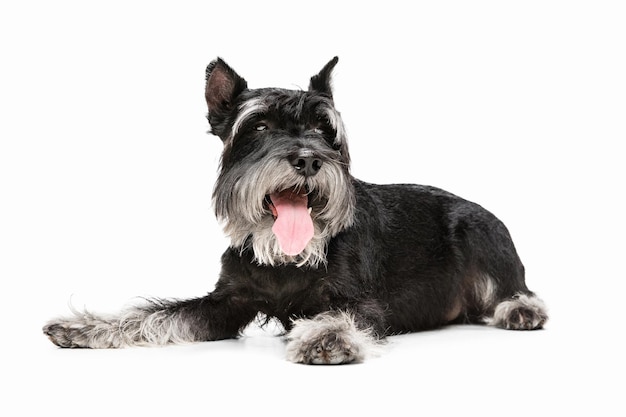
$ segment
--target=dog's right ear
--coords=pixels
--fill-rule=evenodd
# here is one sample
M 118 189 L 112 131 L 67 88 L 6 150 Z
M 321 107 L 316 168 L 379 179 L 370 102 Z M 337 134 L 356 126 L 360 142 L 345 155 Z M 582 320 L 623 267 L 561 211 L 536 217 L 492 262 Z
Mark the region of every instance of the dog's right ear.
M 209 122 L 213 125 L 213 116 L 220 118 L 232 109 L 233 102 L 237 96 L 247 88 L 247 82 L 234 71 L 225 61 L 218 57 L 207 66 L 206 71 L 206 81 L 205 96 L 209 113 Z
M 336 56 L 328 62 L 319 73 L 310 78 L 309 91 L 315 91 L 326 94 L 332 98 L 332 92 L 331 77 L 332 71 L 336 65 L 338 61 L 338 57 Z

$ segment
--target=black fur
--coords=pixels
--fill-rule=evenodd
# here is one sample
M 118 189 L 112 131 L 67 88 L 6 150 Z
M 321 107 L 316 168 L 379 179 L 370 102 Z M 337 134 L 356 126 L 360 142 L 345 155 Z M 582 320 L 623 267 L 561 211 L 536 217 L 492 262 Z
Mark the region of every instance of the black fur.
M 326 266 L 319 268 L 299 267 L 292 265 L 268 266 L 256 265 L 251 249 L 230 248 L 222 257 L 222 275 L 214 292 L 207 299 L 233 300 L 222 319 L 240 323 L 233 333 L 216 337 L 235 337 L 259 312 L 278 319 L 289 330 L 293 317 L 307 317 L 332 309 L 346 309 L 359 312 L 358 318 L 372 326 L 379 336 L 431 329 L 453 321 L 477 322 L 494 311 L 484 311 L 473 302 L 472 278 L 482 271 L 488 272 L 495 280 L 500 300 L 518 293 L 531 294 L 524 282 L 524 269 L 506 229 L 500 221 L 481 207 L 439 189 L 416 185 L 376 185 L 354 180 L 357 207 L 354 225 L 333 238 L 328 247 Z M 464 300 L 464 310 L 455 320 L 446 319 L 445 315 L 459 298 Z M 231 316 L 236 310 L 240 318 Z
M 350 175 L 348 147 L 339 115 L 334 108 L 331 86 L 331 73 L 338 60 L 334 58 L 311 80 L 308 92 L 273 88 L 249 89 L 245 81 L 220 58 L 208 65 L 206 95 L 212 132 L 224 142 L 220 174 L 214 193 L 215 210 L 234 242 L 222 257 L 222 270 L 214 291 L 204 297 L 184 301 L 156 302 L 134 313 L 141 322 L 156 313 L 177 320 L 176 330 L 186 342 L 234 338 L 260 314 L 279 320 L 287 331 L 304 323 L 298 319 L 328 318 L 343 312 L 353 321 L 357 331 L 322 330 L 313 337 L 288 336 L 293 361 L 311 363 L 342 363 L 361 359 L 363 346 L 350 340 L 357 333 L 379 340 L 388 335 L 431 329 L 453 322 L 488 323 L 508 329 L 540 329 L 548 318 L 543 305 L 525 285 L 524 268 L 505 225 L 484 208 L 440 189 L 417 185 L 374 185 L 357 180 Z M 314 257 L 287 257 L 275 250 L 274 238 L 268 229 L 272 223 L 272 203 L 269 194 L 289 188 L 308 192 L 308 201 L 315 224 L 318 244 Z M 93 337 L 84 318 L 82 336 L 68 336 L 70 326 L 57 321 L 49 323 L 44 330 L 53 341 L 62 346 L 113 347 L 131 344 L 129 335 L 119 334 L 119 343 L 76 341 Z M 137 344 L 147 344 L 148 337 L 138 330 L 132 335 Z M 341 190 L 327 190 L 334 184 L 341 184 Z M 176 341 L 164 336 L 162 343 Z

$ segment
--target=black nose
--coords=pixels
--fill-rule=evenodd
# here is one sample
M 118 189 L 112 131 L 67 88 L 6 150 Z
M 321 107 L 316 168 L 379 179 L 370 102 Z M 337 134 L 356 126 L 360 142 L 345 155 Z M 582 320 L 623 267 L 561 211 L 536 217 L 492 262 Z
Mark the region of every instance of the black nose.
M 289 159 L 291 164 L 297 172 L 298 171 L 301 175 L 308 176 L 313 176 L 317 174 L 321 168 L 322 164 L 322 160 L 312 155 L 299 153 L 299 154 L 292 155 Z

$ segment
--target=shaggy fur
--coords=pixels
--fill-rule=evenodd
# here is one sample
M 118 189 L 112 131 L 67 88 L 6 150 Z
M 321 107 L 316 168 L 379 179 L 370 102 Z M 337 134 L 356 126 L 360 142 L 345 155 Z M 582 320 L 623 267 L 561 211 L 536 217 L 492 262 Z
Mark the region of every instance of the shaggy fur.
M 205 296 L 187 300 L 152 300 L 109 317 L 74 311 L 73 317 L 51 320 L 43 331 L 59 347 L 113 348 L 216 340 L 235 337 L 259 315 L 278 320 L 286 330 L 286 359 L 297 363 L 332 364 L 359 362 L 376 352 L 387 335 L 431 329 L 450 323 L 482 323 L 507 329 L 522 330 L 542 328 L 547 319 L 546 306 L 525 286 L 524 269 L 506 227 L 495 216 L 478 205 L 437 188 L 412 184 L 374 185 L 351 177 L 347 139 L 341 118 L 333 103 L 331 76 L 337 57 L 311 78 L 308 91 L 269 88 L 254 89 L 219 57 L 207 67 L 205 91 L 211 130 L 224 144 L 219 175 L 213 195 L 216 214 L 232 243 L 222 256 L 222 270 L 214 291 Z

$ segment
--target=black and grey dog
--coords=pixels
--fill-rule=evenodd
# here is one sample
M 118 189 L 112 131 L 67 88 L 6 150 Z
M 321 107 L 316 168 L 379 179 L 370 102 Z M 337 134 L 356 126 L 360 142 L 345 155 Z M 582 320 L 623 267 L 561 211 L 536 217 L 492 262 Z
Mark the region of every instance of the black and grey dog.
M 274 88 L 248 89 L 246 81 L 221 59 L 214 60 L 206 70 L 206 97 L 210 127 L 224 144 L 219 175 L 213 196 L 216 213 L 232 243 L 222 256 L 222 270 L 214 291 L 203 297 L 186 300 L 151 300 L 110 317 L 75 311 L 73 317 L 53 320 L 44 327 L 44 333 L 60 347 L 114 348 L 216 340 L 237 337 L 255 318 L 277 319 L 285 329 L 287 358 L 294 362 L 313 364 L 335 364 L 361 361 L 375 351 L 387 335 L 431 329 L 450 323 L 483 323 L 507 329 L 521 330 L 542 328 L 547 319 L 545 305 L 525 286 L 524 269 L 505 225 L 480 206 L 439 189 L 421 185 L 374 185 L 352 178 L 346 135 L 339 112 L 335 109 L 331 87 L 331 73 L 338 60 L 335 56 L 311 81 L 307 91 Z

